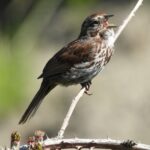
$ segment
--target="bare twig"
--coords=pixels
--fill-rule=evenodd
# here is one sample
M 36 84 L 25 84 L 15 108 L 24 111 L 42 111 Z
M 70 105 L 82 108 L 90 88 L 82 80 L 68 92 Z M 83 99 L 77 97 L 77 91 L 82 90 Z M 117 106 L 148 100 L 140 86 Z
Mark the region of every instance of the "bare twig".
M 85 88 L 82 88 L 76 97 L 73 99 L 69 109 L 65 118 L 61 127 L 60 132 L 59 130 L 57 138 L 63 138 L 64 133 L 69 123 L 70 118 L 78 102 L 83 95 L 85 91 Z
M 27 145 L 24 145 L 20 146 L 17 144 L 14 145 L 10 148 L 6 148 L 0 147 L 0 150 L 40 150 L 50 150 L 69 149 L 74 149 L 81 150 L 85 148 L 87 148 L 91 150 L 98 149 L 96 148 L 103 149 L 122 150 L 130 149 L 131 150 L 150 150 L 150 145 L 143 144 L 139 143 L 136 143 L 130 140 L 114 140 L 109 138 L 105 139 L 85 139 L 77 138 L 67 139 L 49 138 L 48 137 L 44 138 L 45 136 L 45 132 L 39 130 L 35 132 L 34 136 L 30 137 L 28 141 Z M 15 141 L 17 140 L 18 143 L 18 134 L 19 136 L 19 142 L 20 140 L 20 135 L 17 133 L 19 132 L 13 132 L 14 138 L 15 136 Z
M 73 148 L 78 149 L 76 148 L 80 147 L 80 149 L 85 148 L 91 148 L 108 149 L 114 149 L 121 150 L 129 148 L 131 150 L 150 150 L 150 146 L 149 145 L 141 144 L 139 143 L 134 145 L 130 147 L 127 147 L 123 144 L 127 141 L 114 140 L 110 139 L 77 139 L 79 138 L 71 139 L 57 139 L 53 138 L 55 139 L 48 139 L 44 141 L 43 145 L 43 149 L 48 149 L 46 150 L 53 149 L 68 149 Z M 24 147 L 20 147 L 20 150 L 25 150 L 25 145 Z
M 138 0 L 137 4 L 135 6 L 131 12 L 128 16 L 123 22 L 122 24 L 117 31 L 115 35 L 113 43 L 115 43 L 118 38 L 124 29 L 132 18 L 135 14 L 135 13 L 142 4 L 143 0 Z
M 60 132 L 59 130 L 58 135 L 57 137 L 59 138 L 63 138 L 64 133 L 69 123 L 70 118 L 78 102 L 83 95 L 85 91 L 85 89 L 84 87 L 72 101 L 72 103 L 66 116 L 61 127 Z M 124 21 L 123 23 L 119 28 L 116 33 L 112 44 L 115 43 L 119 36 L 126 26 L 131 19 L 134 15 L 135 13 L 141 5 L 143 1 L 144 0 L 138 0 L 138 1 L 134 8 L 128 16 Z

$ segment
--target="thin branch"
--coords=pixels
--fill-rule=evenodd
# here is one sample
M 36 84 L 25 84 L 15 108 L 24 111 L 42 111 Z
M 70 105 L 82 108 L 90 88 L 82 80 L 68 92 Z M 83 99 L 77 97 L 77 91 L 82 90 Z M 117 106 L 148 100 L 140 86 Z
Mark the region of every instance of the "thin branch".
M 73 149 L 82 150 L 83 148 L 87 148 L 91 150 L 98 149 L 96 148 L 103 149 L 122 150 L 130 149 L 131 150 L 150 150 L 150 145 L 148 145 L 140 143 L 136 143 L 130 140 L 114 140 L 109 138 L 105 139 L 83 139 L 79 138 L 65 139 L 52 138 L 48 138 L 46 133 L 42 131 L 38 130 L 39 131 L 35 131 L 34 135 L 31 137 L 29 137 L 26 145 L 19 146 L 20 144 L 20 134 L 17 132 L 13 132 L 11 136 L 11 140 L 13 145 L 11 145 L 11 148 L 6 148 L 0 147 L 0 150 L 41 150 L 50 150 L 69 149 Z
M 115 149 L 120 150 L 127 149 L 127 148 L 131 150 L 150 150 L 150 145 L 141 144 L 141 143 L 136 144 L 129 146 L 131 145 L 127 145 L 123 144 L 128 142 L 129 141 L 124 141 L 108 139 L 81 139 L 77 138 L 73 139 L 57 139 L 53 138 L 55 139 L 48 139 L 44 141 L 42 145 L 43 149 L 43 150 L 45 149 L 49 150 L 50 149 L 67 149 L 74 148 L 76 149 L 81 148 L 79 149 L 86 148 L 92 148 L 97 149 L 95 148 L 104 149 Z M 24 147 L 20 147 L 20 150 L 25 150 L 27 146 L 22 146 Z
M 64 134 L 65 131 L 69 123 L 69 121 L 74 110 L 78 102 L 83 95 L 85 91 L 85 88 L 84 88 L 82 89 L 81 89 L 77 96 L 73 99 L 71 105 L 67 114 L 64 120 L 60 130 L 58 133 L 57 139 L 58 138 L 63 138 Z M 143 1 L 144 0 L 138 0 L 138 1 L 134 8 L 128 16 L 124 21 L 123 23 L 119 28 L 116 33 L 113 41 L 111 42 L 115 43 L 119 36 L 126 26 L 131 19 L 133 17 L 135 13 L 141 5 Z
M 57 138 L 63 138 L 64 134 L 65 131 L 69 123 L 69 121 L 74 110 L 78 102 L 83 95 L 85 91 L 85 88 L 82 88 L 76 97 L 73 99 L 69 109 L 65 118 L 61 127 L 60 132 L 59 130 Z
M 135 13 L 142 4 L 143 0 L 138 0 L 137 4 L 135 6 L 131 12 L 128 16 L 123 22 L 122 24 L 117 31 L 115 35 L 113 43 L 114 41 L 114 44 L 124 29 L 132 18 L 134 15 L 135 17 Z

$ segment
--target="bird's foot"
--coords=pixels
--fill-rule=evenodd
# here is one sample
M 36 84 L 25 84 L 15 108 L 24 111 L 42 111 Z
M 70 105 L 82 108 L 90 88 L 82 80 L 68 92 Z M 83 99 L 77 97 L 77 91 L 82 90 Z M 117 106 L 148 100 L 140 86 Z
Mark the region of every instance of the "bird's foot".
M 91 95 L 93 94 L 91 93 L 89 93 L 90 87 L 92 83 L 90 82 L 92 81 L 87 81 L 89 82 L 81 83 L 82 88 L 85 88 L 85 92 L 84 93 L 90 96 Z

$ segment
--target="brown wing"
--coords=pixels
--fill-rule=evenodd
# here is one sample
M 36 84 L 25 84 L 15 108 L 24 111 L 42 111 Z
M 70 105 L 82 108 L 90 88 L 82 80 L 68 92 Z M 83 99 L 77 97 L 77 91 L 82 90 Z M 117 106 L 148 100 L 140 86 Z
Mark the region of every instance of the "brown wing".
M 71 68 L 74 64 L 78 64 L 79 63 L 88 61 L 92 59 L 92 45 L 87 42 L 83 40 L 84 41 L 79 40 L 75 40 L 67 45 L 67 46 L 63 48 L 52 57 L 47 63 L 43 70 L 42 76 L 41 74 L 39 77 L 39 78 L 44 77 L 42 78 L 52 77 L 56 77 L 56 75 L 60 75 L 62 74 Z

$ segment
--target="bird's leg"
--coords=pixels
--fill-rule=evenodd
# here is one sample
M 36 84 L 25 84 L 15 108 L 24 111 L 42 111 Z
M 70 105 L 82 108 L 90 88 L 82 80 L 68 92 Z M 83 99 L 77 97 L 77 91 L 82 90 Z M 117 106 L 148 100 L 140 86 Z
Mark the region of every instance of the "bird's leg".
M 86 81 L 88 82 L 81 83 L 82 88 L 85 88 L 85 94 L 89 95 L 89 96 L 93 94 L 91 93 L 89 93 L 90 87 L 92 83 L 91 81 Z

